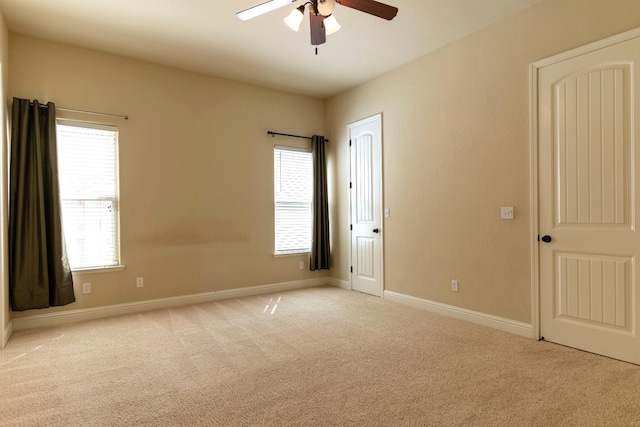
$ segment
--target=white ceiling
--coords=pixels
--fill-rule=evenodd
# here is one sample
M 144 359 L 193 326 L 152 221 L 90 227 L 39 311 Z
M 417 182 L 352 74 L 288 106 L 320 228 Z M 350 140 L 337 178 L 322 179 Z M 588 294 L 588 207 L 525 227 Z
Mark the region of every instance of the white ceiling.
M 335 8 L 334 15 L 342 26 L 341 30 L 327 38 L 327 43 L 320 46 L 317 57 L 309 39 L 309 23 L 306 15 L 298 34 L 289 29 L 281 20 L 294 8 L 303 4 L 303 0 L 245 22 L 236 19 L 235 13 L 267 0 L 0 0 L 0 8 L 11 31 L 129 57 L 268 87 L 325 98 L 355 86 L 537 3 L 542 0 L 383 0 L 388 4 L 398 7 L 400 11 L 394 20 L 388 21 L 339 5 Z

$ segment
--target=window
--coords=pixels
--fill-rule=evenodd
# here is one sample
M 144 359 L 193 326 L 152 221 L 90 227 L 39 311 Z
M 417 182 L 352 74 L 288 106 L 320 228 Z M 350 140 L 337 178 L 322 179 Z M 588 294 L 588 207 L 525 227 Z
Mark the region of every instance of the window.
M 73 270 L 114 266 L 119 265 L 118 167 L 117 163 L 118 127 L 57 120 L 58 162 L 63 224 L 69 261 Z
M 311 243 L 311 215 L 313 174 L 312 169 L 312 154 L 310 150 L 306 150 L 287 147 L 276 146 L 274 150 L 274 179 L 275 219 L 275 254 L 305 253 L 310 251 Z

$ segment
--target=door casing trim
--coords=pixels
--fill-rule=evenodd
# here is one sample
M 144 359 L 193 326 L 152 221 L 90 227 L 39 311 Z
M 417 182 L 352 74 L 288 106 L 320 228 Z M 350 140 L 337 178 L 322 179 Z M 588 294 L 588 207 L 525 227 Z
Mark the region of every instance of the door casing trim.
M 538 150 L 538 69 L 551 65 L 611 46 L 636 38 L 640 37 L 640 27 L 556 55 L 529 64 L 529 128 L 530 162 L 530 216 L 531 280 L 531 320 L 533 338 L 541 339 L 540 320 L 540 286 L 539 263 L 539 243 L 537 239 L 539 234 L 539 178 L 538 169 L 539 165 Z

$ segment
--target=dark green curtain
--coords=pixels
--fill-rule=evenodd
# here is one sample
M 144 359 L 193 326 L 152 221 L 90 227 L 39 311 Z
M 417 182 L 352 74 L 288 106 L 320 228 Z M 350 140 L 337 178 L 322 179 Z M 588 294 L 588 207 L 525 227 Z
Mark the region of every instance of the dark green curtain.
M 72 276 L 66 253 L 61 218 L 56 141 L 56 112 L 53 102 L 41 107 L 37 101 L 14 98 L 13 103 L 11 124 L 10 193 L 9 218 L 9 285 L 11 310 L 19 311 L 65 305 L 75 301 Z
M 313 135 L 312 140 L 313 166 L 313 183 L 314 187 L 313 196 L 312 240 L 311 245 L 310 264 L 310 271 L 329 269 L 330 253 L 329 224 L 327 182 L 325 147 L 325 139 L 323 136 Z

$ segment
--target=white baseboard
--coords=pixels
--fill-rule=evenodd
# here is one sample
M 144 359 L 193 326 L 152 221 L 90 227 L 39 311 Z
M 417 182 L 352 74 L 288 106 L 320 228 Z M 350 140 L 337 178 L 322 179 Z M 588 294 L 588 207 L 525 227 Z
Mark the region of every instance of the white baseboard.
M 13 330 L 13 321 L 10 321 L 4 329 L 4 333 L 2 342 L 2 346 L 0 348 L 5 348 L 10 337 L 11 337 Z
M 396 302 L 435 313 L 447 316 L 496 329 L 529 338 L 534 338 L 533 329 L 531 324 L 525 323 L 491 315 L 458 307 L 419 298 L 391 291 L 384 291 L 384 299 L 391 301 Z
M 138 302 L 113 305 L 84 309 L 79 309 L 53 313 L 40 314 L 12 319 L 12 330 L 20 330 L 57 325 L 141 312 L 220 300 L 292 290 L 331 284 L 330 278 L 320 278 L 248 287 L 166 298 L 149 300 Z
M 335 278 L 326 278 L 329 280 L 329 284 L 336 287 L 347 290 L 351 290 L 351 288 L 348 280 L 342 280 Z

